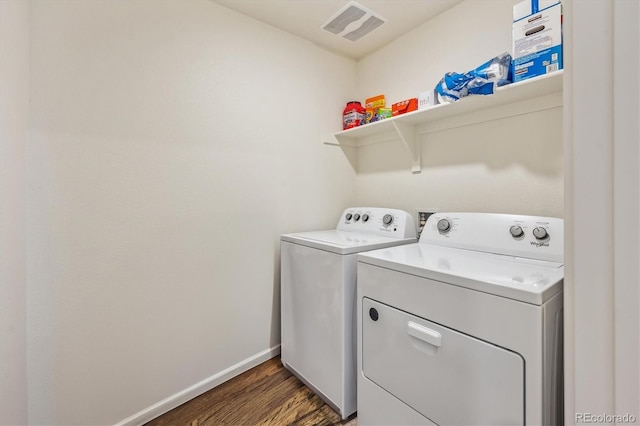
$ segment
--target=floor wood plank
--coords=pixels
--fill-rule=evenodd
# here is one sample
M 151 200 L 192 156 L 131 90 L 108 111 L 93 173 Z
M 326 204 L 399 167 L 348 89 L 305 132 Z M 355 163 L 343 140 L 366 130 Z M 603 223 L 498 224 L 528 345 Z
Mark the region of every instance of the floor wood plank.
M 338 414 L 293 375 L 283 367 L 278 356 L 238 376 L 149 422 L 144 426 L 278 426 L 282 425 L 303 426 L 329 426 L 334 425 L 353 426 L 358 423 L 354 415 L 342 422 Z

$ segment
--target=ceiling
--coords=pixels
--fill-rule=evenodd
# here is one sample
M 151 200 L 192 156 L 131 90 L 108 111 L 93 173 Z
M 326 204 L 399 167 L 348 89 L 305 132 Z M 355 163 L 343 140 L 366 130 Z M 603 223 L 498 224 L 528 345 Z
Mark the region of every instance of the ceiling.
M 355 0 L 358 4 L 387 19 L 385 23 L 355 42 L 333 34 L 320 28 L 341 9 L 348 4 L 350 0 L 211 0 L 221 5 L 306 39 L 326 49 L 339 53 L 357 60 L 378 49 L 437 15 L 461 2 L 463 0 Z

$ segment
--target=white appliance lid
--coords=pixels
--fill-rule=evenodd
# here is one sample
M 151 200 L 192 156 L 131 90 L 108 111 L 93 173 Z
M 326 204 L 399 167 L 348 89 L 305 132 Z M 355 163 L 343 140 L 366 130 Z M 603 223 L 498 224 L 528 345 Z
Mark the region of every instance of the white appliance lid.
M 533 304 L 540 305 L 562 290 L 564 271 L 562 263 L 468 250 L 421 243 L 383 249 L 369 252 L 358 255 L 358 261 L 438 281 Z
M 369 233 L 353 232 L 337 230 L 325 230 L 323 231 L 317 231 L 282 235 L 281 240 L 303 245 L 340 254 L 347 254 L 393 246 L 415 242 L 415 238 L 400 238 L 382 236 Z

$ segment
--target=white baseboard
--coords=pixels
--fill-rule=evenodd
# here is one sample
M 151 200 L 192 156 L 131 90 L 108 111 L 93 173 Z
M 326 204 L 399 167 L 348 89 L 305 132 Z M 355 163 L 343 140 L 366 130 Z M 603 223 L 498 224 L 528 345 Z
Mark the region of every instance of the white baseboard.
M 147 408 L 142 410 L 119 422 L 114 426 L 136 426 L 141 425 L 208 391 L 234 377 L 280 354 L 280 344 L 275 347 L 265 350 L 187 388 L 158 402 Z

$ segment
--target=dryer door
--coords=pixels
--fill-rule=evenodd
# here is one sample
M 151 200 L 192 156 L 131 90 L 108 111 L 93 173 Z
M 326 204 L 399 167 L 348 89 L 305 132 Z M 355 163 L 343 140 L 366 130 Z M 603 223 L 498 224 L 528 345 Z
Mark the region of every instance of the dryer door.
M 366 377 L 438 425 L 515 425 L 524 423 L 524 359 L 518 354 L 369 299 L 364 298 L 362 308 L 362 370 Z

